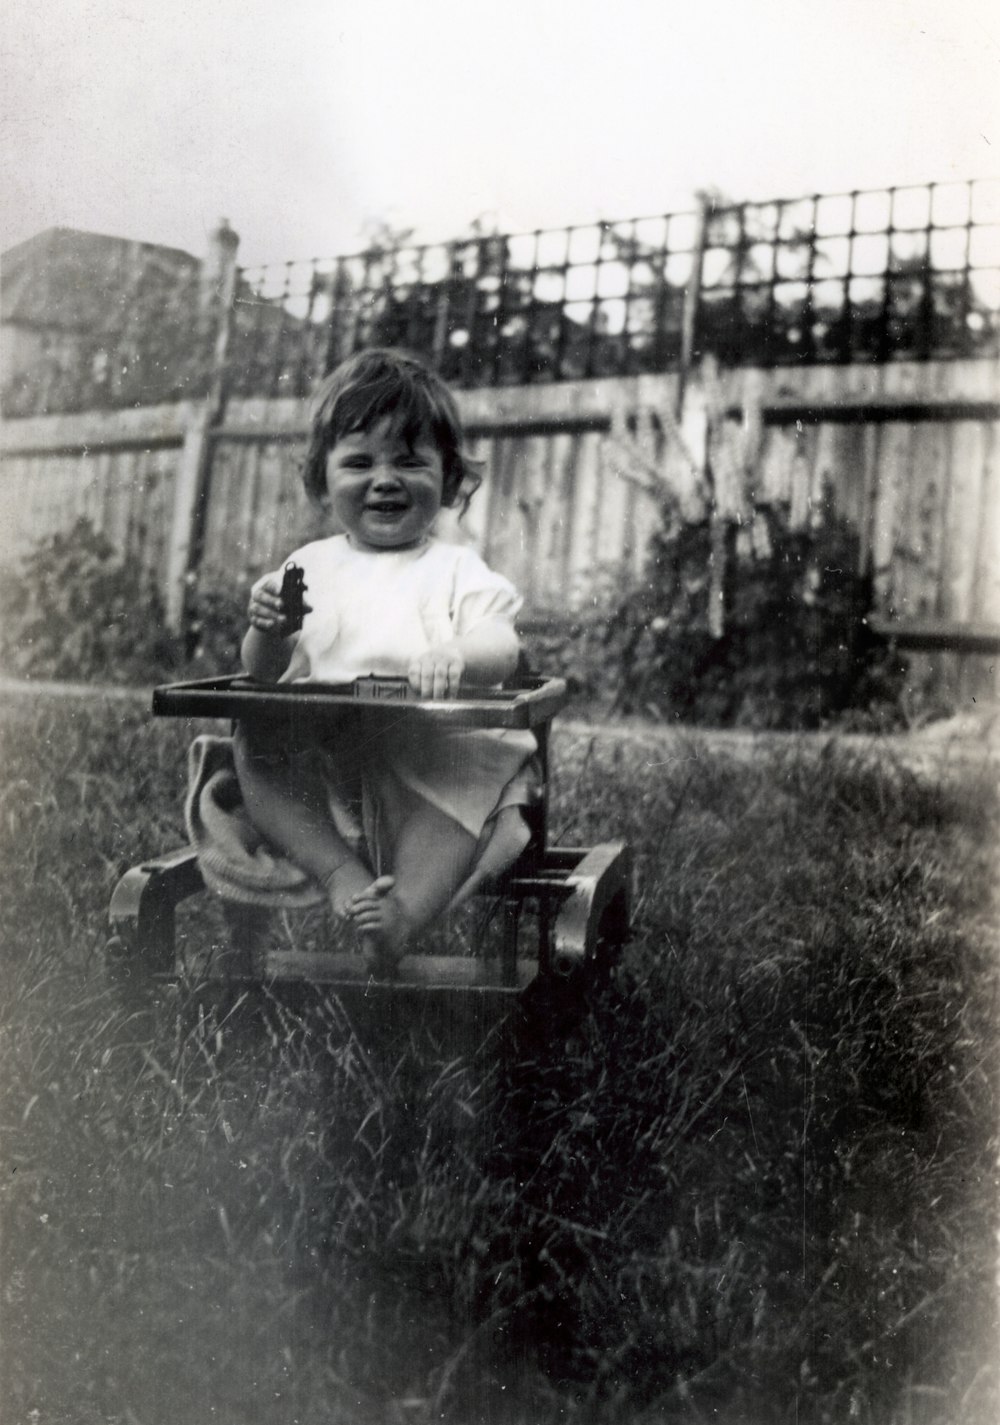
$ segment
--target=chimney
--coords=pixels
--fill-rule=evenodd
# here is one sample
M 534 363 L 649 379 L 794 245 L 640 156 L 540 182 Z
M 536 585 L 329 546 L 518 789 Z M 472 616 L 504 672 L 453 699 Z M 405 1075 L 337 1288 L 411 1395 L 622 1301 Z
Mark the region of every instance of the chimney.
M 217 227 L 209 236 L 208 248 L 202 264 L 199 289 L 199 305 L 202 311 L 210 308 L 225 297 L 226 293 L 231 291 L 232 276 L 235 269 L 239 238 L 226 218 L 221 218 Z

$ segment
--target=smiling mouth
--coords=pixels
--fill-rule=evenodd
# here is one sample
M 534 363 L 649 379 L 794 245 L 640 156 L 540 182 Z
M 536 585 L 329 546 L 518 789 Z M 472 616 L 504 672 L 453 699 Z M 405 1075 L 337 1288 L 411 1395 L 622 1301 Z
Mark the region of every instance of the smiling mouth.
M 385 515 L 399 514 L 405 512 L 409 507 L 405 501 L 384 500 L 367 504 L 365 508 L 370 513 Z

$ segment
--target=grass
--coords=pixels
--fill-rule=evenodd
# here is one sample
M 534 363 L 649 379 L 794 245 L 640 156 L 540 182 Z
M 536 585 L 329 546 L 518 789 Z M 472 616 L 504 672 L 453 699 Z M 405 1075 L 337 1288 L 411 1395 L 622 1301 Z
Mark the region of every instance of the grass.
M 636 931 L 616 980 L 568 1039 L 542 1020 L 505 1055 L 424 1039 L 359 1041 L 336 1001 L 273 1008 L 262 1025 L 176 1007 L 135 1011 L 106 987 L 100 966 L 108 895 L 123 867 L 178 842 L 186 730 L 121 704 L 37 700 L 4 711 L 0 878 L 5 930 L 2 1039 L 3 1419 L 28 1425 L 319 1425 L 438 1420 L 523 1425 L 563 1421 L 985 1425 L 997 1418 L 996 1324 L 998 969 L 995 901 L 996 787 L 979 773 L 913 777 L 900 762 L 800 740 L 738 760 L 691 739 L 665 763 L 645 746 L 560 738 L 554 831 L 580 844 L 624 834 L 638 853 Z

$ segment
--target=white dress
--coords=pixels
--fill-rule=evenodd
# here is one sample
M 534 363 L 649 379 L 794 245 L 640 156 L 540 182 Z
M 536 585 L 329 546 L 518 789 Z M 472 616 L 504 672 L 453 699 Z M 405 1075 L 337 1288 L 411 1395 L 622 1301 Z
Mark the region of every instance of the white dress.
M 304 570 L 306 604 L 310 606 L 281 682 L 346 682 L 371 673 L 404 678 L 412 659 L 431 647 L 466 634 L 485 621 L 513 621 L 523 602 L 511 583 L 489 568 L 474 550 L 433 539 L 414 549 L 373 552 L 356 550 L 342 534 L 305 545 L 288 556 Z M 337 720 L 319 749 L 332 814 L 342 834 L 357 842 L 358 809 L 375 871 L 391 865 L 393 828 L 415 795 L 445 813 L 485 845 L 491 818 L 503 807 L 527 802 L 537 777 L 534 736 L 526 731 L 449 729 L 429 718 L 368 719 L 360 712 Z

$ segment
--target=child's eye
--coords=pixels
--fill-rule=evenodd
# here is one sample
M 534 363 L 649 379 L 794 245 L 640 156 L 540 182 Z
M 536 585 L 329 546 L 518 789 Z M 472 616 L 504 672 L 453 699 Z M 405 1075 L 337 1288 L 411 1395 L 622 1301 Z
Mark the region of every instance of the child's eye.
M 362 470 L 370 468 L 372 462 L 369 456 L 361 455 L 350 455 L 342 458 L 340 464 L 342 468 L 350 470 Z

